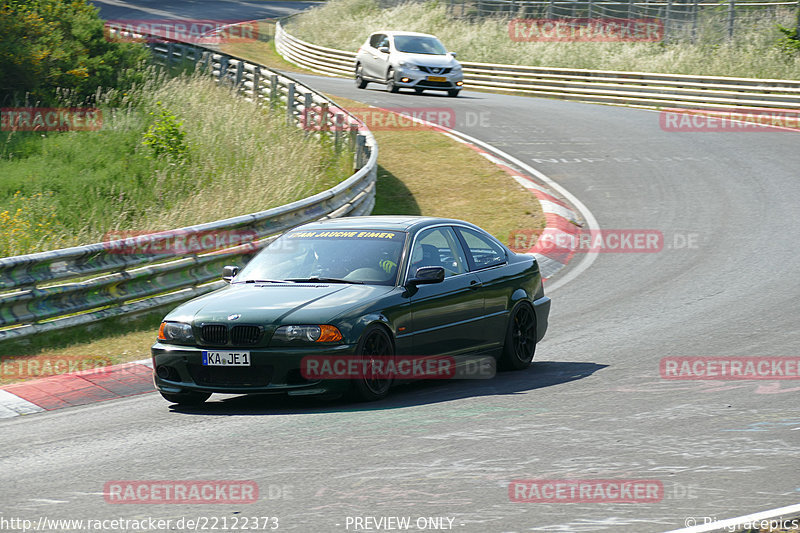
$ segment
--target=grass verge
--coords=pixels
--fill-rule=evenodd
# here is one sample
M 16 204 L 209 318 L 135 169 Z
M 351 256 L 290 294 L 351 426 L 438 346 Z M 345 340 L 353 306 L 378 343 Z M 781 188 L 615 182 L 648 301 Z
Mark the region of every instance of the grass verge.
M 668 42 L 518 42 L 510 38 L 508 20 L 499 18 L 457 19 L 449 16 L 445 2 L 408 2 L 381 10 L 379 0 L 333 0 L 291 19 L 288 29 L 293 35 L 318 45 L 347 50 L 356 50 L 372 31 L 384 30 L 418 31 L 437 35 L 448 48 L 459 53 L 459 59 L 466 61 L 538 66 L 762 78 L 800 79 L 800 51 L 785 46 L 787 36 L 778 29 L 778 24 L 793 28 L 797 22 L 796 8 L 778 10 L 774 13 L 760 12 L 738 16 L 734 39 L 728 39 L 726 33 L 727 16 L 721 12 L 714 12 L 699 22 L 696 38 L 688 34 L 672 36 Z
M 476 223 L 506 243 L 511 230 L 523 228 L 543 228 L 545 221 L 537 199 L 496 166 L 465 145 L 428 128 L 414 126 L 373 132 L 380 147 L 376 205 L 373 214 L 401 214 L 451 217 Z M 45 368 L 36 362 L 64 360 L 106 361 L 116 364 L 148 357 L 163 312 L 132 320 L 121 318 L 99 323 L 91 328 L 45 336 L 30 341 L 0 345 L 5 361 L 12 356 L 12 369 L 20 361 L 33 361 L 36 368 Z M 249 43 L 250 51 L 247 55 L 240 49 L 235 53 L 274 68 L 283 68 L 276 59 L 271 43 Z M 346 108 L 365 108 L 367 104 L 336 97 L 336 102 Z M 16 375 L 4 376 L 0 373 L 0 385 L 21 380 Z M 378 123 L 390 122 L 377 118 Z
M 237 97 L 205 76 L 183 76 L 169 79 L 153 74 L 145 84 L 124 95 L 108 95 L 122 102 L 118 107 L 101 104 L 102 126 L 96 131 L 36 132 L 3 132 L 0 155 L 0 258 L 102 241 L 108 231 L 155 232 L 269 209 L 327 189 L 352 172 L 352 153 L 335 154 L 331 142 L 308 139 L 296 127 L 285 124 L 282 113 L 271 114 Z

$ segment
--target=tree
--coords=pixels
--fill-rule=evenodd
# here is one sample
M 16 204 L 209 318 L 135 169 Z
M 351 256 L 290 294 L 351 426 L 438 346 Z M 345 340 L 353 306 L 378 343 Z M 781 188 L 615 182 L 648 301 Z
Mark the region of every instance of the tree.
M 103 21 L 99 17 L 97 8 L 90 5 L 84 0 L 0 0 L 0 106 L 19 105 L 28 95 L 28 102 L 49 105 L 56 102 L 56 88 L 69 89 L 79 100 L 90 99 L 99 86 L 123 89 L 139 78 L 138 66 L 147 58 L 147 51 L 141 44 L 113 42 L 107 39 L 103 31 Z

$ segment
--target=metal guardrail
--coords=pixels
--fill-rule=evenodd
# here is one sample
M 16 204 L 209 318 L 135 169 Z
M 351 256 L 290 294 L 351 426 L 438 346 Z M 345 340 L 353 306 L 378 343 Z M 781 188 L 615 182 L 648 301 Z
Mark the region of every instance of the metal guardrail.
M 153 50 L 156 62 L 164 66 L 194 65 L 211 73 L 220 82 L 255 104 L 285 110 L 287 119 L 301 126 L 313 135 L 330 134 L 338 148 L 346 141 L 355 152 L 355 173 L 339 184 L 313 196 L 265 211 L 159 233 L 71 248 L 0 259 L 0 342 L 46 331 L 85 324 L 109 317 L 144 312 L 212 291 L 224 285 L 220 278 L 223 265 L 242 263 L 259 249 L 288 229 L 313 220 L 370 213 L 374 205 L 378 147 L 371 132 L 356 118 L 327 98 L 288 76 L 259 65 L 197 45 L 162 41 L 147 44 Z M 204 253 L 176 253 L 174 246 L 176 239 L 186 242 L 222 232 L 249 236 L 253 241 L 236 247 Z M 170 253 L 131 253 L 136 251 L 173 249 Z
M 465 88 L 470 88 L 526 94 L 590 102 L 657 107 L 716 110 L 734 108 L 757 110 L 779 109 L 800 112 L 800 80 L 783 80 L 627 72 L 462 62 Z M 356 53 L 314 45 L 290 35 L 279 21 L 276 27 L 275 41 L 278 52 L 287 60 L 316 72 L 352 77 Z

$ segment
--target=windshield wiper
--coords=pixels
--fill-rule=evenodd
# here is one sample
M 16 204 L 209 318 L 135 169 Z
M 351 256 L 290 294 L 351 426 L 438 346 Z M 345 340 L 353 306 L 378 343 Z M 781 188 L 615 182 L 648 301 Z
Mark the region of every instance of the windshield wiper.
M 361 281 L 350 280 L 339 278 L 320 277 L 316 276 L 313 276 L 308 278 L 293 278 L 286 280 L 292 282 L 319 282 L 334 283 L 357 284 L 365 284 Z
M 291 280 L 264 279 L 249 279 L 242 282 L 235 282 L 238 283 L 277 283 L 281 284 L 292 283 L 294 282 Z

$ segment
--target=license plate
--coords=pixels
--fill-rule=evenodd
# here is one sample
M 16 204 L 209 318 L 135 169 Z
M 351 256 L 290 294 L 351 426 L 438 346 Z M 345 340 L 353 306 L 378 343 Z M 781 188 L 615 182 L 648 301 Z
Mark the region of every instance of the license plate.
M 447 79 L 446 77 L 436 76 L 428 76 L 426 81 L 443 82 L 447 81 Z
M 202 364 L 205 366 L 250 366 L 250 351 L 202 351 Z

